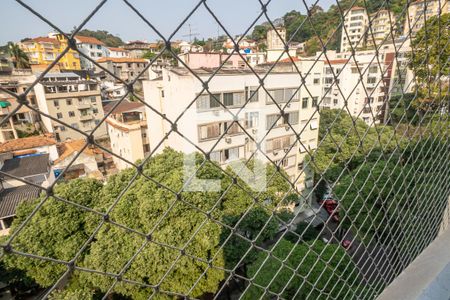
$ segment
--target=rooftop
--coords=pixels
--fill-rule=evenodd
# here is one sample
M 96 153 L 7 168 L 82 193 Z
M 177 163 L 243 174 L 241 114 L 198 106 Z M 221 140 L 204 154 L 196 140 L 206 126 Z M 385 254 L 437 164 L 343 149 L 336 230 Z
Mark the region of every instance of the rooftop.
M 114 51 L 120 51 L 127 52 L 129 51 L 123 48 L 115 47 L 108 47 L 109 50 Z
M 144 106 L 145 105 L 140 102 L 131 102 L 127 100 L 122 100 L 118 105 L 118 106 L 111 112 L 116 114 L 134 110 L 143 108 Z M 104 110 L 105 114 L 110 112 L 117 103 L 119 101 L 112 101 L 104 105 Z
M 41 189 L 37 187 L 29 185 L 23 185 L 25 186 L 14 187 L 16 188 L 5 189 L 0 192 L 0 219 L 7 217 L 14 216 L 16 213 L 16 209 L 19 204 L 24 201 L 31 200 L 38 198 L 41 191 Z
M 19 157 L 11 159 L 5 161 L 1 171 L 21 178 L 40 174 L 44 174 L 48 172 L 49 158 L 49 154 L 41 154 L 39 155 L 32 155 L 23 157 Z
M 97 60 L 97 63 L 107 62 L 109 61 L 117 63 L 144 63 L 149 62 L 145 59 L 137 58 L 131 58 L 125 57 L 121 58 L 105 57 L 104 57 Z
M 73 153 L 77 152 L 77 153 L 81 151 L 85 145 L 86 141 L 82 139 L 80 140 L 76 140 L 65 142 L 61 144 L 60 145 L 60 156 L 56 161 L 55 159 L 55 164 L 57 164 L 73 154 Z M 100 154 L 103 153 L 100 149 L 89 145 L 83 151 L 83 153 L 92 156 L 96 154 Z
M 46 146 L 56 145 L 56 140 L 49 135 L 43 135 L 39 136 L 34 136 L 23 138 L 16 139 L 7 141 L 3 143 L 0 143 L 0 153 L 22 150 L 39 147 Z
M 48 43 L 59 44 L 59 41 L 56 39 L 48 37 L 38 37 L 28 40 L 22 42 L 24 43 L 32 42 L 41 43 Z
M 82 43 L 88 44 L 103 45 L 104 45 L 104 43 L 97 39 L 93 37 L 80 36 L 78 35 L 74 37 L 77 38 L 75 39 Z

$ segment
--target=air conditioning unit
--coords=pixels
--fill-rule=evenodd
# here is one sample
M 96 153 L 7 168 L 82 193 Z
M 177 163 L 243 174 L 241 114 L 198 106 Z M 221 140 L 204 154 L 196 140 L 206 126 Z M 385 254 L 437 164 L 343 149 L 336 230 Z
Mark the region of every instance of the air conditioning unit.
M 252 133 L 255 134 L 257 134 L 257 129 L 252 129 Z
M 225 140 L 226 143 L 230 144 L 232 141 L 233 140 L 229 137 L 226 137 Z
M 276 155 L 274 156 L 278 155 L 278 150 L 273 150 L 273 155 Z
M 286 131 L 289 131 L 290 130 L 290 126 L 288 125 L 286 125 L 285 128 Z

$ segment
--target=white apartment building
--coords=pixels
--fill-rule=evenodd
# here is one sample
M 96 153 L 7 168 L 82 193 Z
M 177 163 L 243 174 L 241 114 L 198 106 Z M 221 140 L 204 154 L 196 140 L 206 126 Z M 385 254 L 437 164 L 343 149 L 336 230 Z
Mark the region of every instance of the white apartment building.
M 273 160 L 285 170 L 293 184 L 303 168 L 303 160 L 308 151 L 316 149 L 318 142 L 318 132 L 319 116 L 316 109 L 316 104 L 322 93 L 320 81 L 323 69 L 323 62 L 315 66 L 303 86 L 299 89 L 301 82 L 300 75 L 292 70 L 292 64 L 284 70 L 275 68 L 265 80 L 264 85 L 276 102 L 284 108 L 284 116 L 280 118 L 280 111 L 263 89 L 257 90 L 259 83 L 257 78 L 249 70 L 223 69 L 209 82 L 209 94 L 203 91 L 201 82 L 184 68 L 164 69 L 160 79 L 143 81 L 144 96 L 147 103 L 169 119 L 174 120 L 184 111 L 183 117 L 177 122 L 178 131 L 206 153 L 210 152 L 211 159 L 224 166 L 235 160 L 248 159 L 256 152 L 257 158 L 263 161 Z M 147 107 L 148 126 L 153 129 L 149 131 L 151 140 L 157 145 L 171 129 L 171 125 Z M 160 152 L 167 146 L 189 154 L 199 150 L 176 133 L 172 133 L 155 152 Z M 312 186 L 312 180 L 303 176 L 296 182 L 299 191 Z M 195 71 L 199 77 L 205 80 L 211 76 L 213 70 L 202 68 Z M 249 101 L 245 107 L 238 115 L 238 121 L 248 134 L 234 122 L 230 112 L 237 113 L 247 100 Z M 313 65 L 313 61 L 303 61 L 298 63 L 300 69 L 306 72 Z M 249 136 L 260 142 L 262 154 L 256 150 L 256 144 Z M 299 144 L 292 129 L 299 133 L 304 147 Z M 195 104 L 189 109 L 185 110 L 195 98 Z M 257 69 L 262 75 L 268 70 Z M 223 108 L 217 101 L 223 104 L 227 109 Z M 291 99 L 290 103 L 285 105 Z
M 352 46 L 354 50 L 360 49 L 365 47 L 366 37 L 366 33 L 368 25 L 368 16 L 365 8 L 355 6 L 345 13 L 345 18 L 344 23 L 345 31 L 342 27 L 341 42 L 340 52 L 351 51 Z
M 64 122 L 72 127 L 84 132 L 89 135 L 104 116 L 99 86 L 96 81 L 84 79 L 73 73 L 48 73 L 44 77 L 34 88 L 34 89 L 39 110 L 51 116 Z M 84 135 L 56 121 L 41 115 L 42 122 L 47 132 L 54 133 L 58 141 L 64 141 L 67 139 L 79 139 L 84 138 Z M 103 122 L 94 133 L 95 138 L 106 137 L 106 127 Z
M 76 35 L 75 38 L 77 45 L 77 49 L 94 61 L 98 60 L 100 58 L 108 56 L 108 52 L 106 47 L 103 42 L 93 37 L 88 37 Z M 90 70 L 94 69 L 94 64 L 89 60 L 84 57 L 85 56 L 80 55 L 80 62 L 81 68 L 86 70 Z
M 395 55 L 395 51 L 390 48 L 379 53 L 378 59 L 377 59 L 375 50 L 361 51 L 355 53 L 356 63 L 350 52 L 338 54 L 332 51 L 326 52 L 330 60 L 324 62 L 323 93 L 323 99 L 319 106 L 322 108 L 339 109 L 347 105 L 349 111 L 352 116 L 359 117 L 369 125 L 383 121 L 384 115 L 386 98 L 389 94 L 389 88 L 391 81 L 393 62 Z M 334 79 L 333 72 L 336 77 L 337 81 Z
M 375 47 L 379 47 L 380 44 L 391 41 L 393 39 L 390 35 L 392 29 L 392 34 L 395 34 L 396 28 L 395 26 L 396 22 L 395 16 L 388 10 L 380 10 L 370 15 L 371 23 L 370 28 L 367 33 L 367 47 L 373 48 Z
M 424 25 L 426 20 L 430 19 L 431 17 L 436 16 L 440 14 L 442 15 L 450 12 L 448 0 L 419 0 L 410 4 L 408 8 L 408 18 L 405 19 L 404 30 L 403 34 L 406 38 L 409 34 L 412 39 L 417 33 Z
M 112 152 L 132 163 L 143 159 L 148 155 L 150 151 L 149 136 L 147 128 L 147 123 L 145 109 L 144 105 L 140 102 L 130 102 L 124 99 L 117 107 L 113 108 L 116 103 L 115 101 L 108 103 L 105 107 L 106 112 L 112 111 L 106 120 L 108 134 L 110 138 Z M 113 159 L 117 169 L 121 170 L 132 166 L 125 161 L 113 156 Z

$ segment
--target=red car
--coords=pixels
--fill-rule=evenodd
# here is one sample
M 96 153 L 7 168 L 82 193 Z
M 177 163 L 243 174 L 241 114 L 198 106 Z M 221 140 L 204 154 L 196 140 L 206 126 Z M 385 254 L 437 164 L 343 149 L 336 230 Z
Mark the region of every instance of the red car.
M 319 201 L 319 204 L 324 206 L 322 207 L 327 211 L 330 216 L 335 222 L 339 222 L 338 207 L 338 203 L 336 200 L 330 199 L 326 199 Z

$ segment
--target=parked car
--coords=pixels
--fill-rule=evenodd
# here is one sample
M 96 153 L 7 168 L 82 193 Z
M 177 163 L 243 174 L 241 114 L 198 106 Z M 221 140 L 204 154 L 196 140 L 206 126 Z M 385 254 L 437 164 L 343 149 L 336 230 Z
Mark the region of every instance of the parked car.
M 344 249 L 348 250 L 351 246 L 352 242 L 350 240 L 344 239 L 341 244 Z

